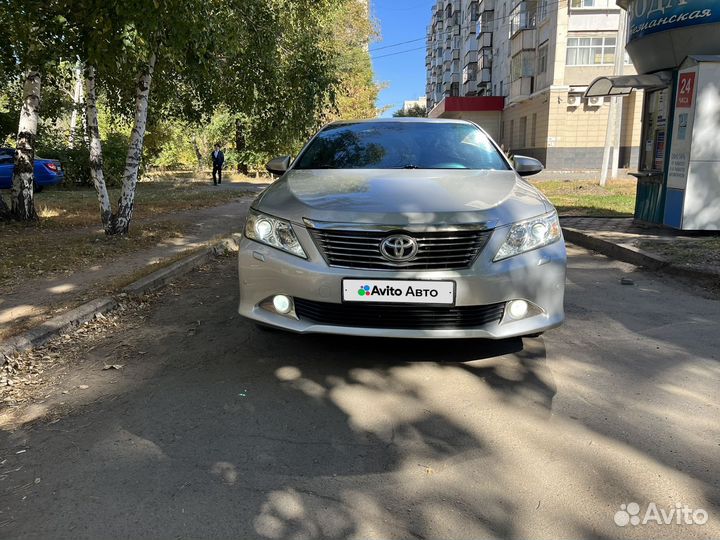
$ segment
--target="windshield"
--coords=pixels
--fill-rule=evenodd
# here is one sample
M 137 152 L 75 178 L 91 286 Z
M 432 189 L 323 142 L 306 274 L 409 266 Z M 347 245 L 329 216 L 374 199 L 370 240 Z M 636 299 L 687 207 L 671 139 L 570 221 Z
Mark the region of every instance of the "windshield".
M 462 169 L 509 170 L 508 165 L 486 135 L 473 125 L 461 123 L 403 122 L 363 122 L 363 123 L 332 124 L 320 132 L 297 160 L 294 169 L 403 169 Z

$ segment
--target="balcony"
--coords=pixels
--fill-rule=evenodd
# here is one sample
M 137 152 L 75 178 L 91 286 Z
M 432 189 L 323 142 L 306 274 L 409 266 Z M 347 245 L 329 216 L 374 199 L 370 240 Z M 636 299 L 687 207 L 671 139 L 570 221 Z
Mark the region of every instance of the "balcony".
M 525 50 L 534 50 L 536 47 L 536 33 L 535 29 L 524 29 L 514 34 L 510 40 L 510 44 L 511 56 L 514 56 Z
M 491 86 L 489 82 L 478 82 L 477 85 L 477 94 L 480 96 L 491 96 L 492 94 Z
M 451 15 L 446 15 L 444 21 L 445 29 L 448 30 L 451 26 L 460 26 L 460 15 L 459 10 Z
M 495 0 L 480 0 L 479 5 L 479 13 L 481 13 L 489 11 L 493 11 L 495 8 Z
M 534 77 L 523 77 L 511 82 L 510 93 L 510 99 L 529 96 L 534 92 Z
M 459 73 L 455 73 L 448 70 L 446 70 L 443 74 L 442 82 L 443 86 L 448 85 L 454 83 L 459 83 L 460 76 Z
M 463 83 L 462 88 L 462 96 L 473 96 L 477 95 L 477 84 L 475 80 Z
M 477 40 L 478 48 L 481 49 L 488 48 L 492 48 L 493 42 L 493 32 L 482 32 L 477 35 Z
M 484 49 L 478 56 L 478 64 L 479 68 L 484 69 L 488 69 L 492 68 L 492 51 L 488 49 Z
M 513 37 L 518 33 L 526 30 L 530 30 L 536 28 L 536 18 L 537 0 L 529 0 L 527 1 L 520 2 L 510 14 L 510 36 Z
M 477 77 L 477 63 L 470 63 L 464 67 L 463 71 L 462 80 L 463 84 L 464 84 L 470 81 L 476 81 Z
M 478 71 L 479 75 L 478 76 L 478 82 L 481 83 L 490 83 L 492 79 L 492 72 L 491 68 L 485 67 L 483 68 Z

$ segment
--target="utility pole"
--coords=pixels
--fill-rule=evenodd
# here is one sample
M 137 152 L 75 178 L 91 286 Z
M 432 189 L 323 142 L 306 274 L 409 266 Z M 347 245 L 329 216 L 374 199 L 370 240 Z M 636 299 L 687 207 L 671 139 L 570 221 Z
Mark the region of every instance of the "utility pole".
M 608 119 L 602 169 L 600 181 L 600 185 L 604 187 L 606 185 L 610 169 L 612 169 L 612 178 L 617 178 L 618 174 L 619 160 L 619 155 L 621 140 L 623 97 L 612 96 L 611 98 Z M 619 26 L 616 41 L 615 59 L 613 73 L 614 76 L 619 76 L 623 74 L 624 69 L 625 45 L 627 38 L 627 14 L 621 10 L 619 17 Z

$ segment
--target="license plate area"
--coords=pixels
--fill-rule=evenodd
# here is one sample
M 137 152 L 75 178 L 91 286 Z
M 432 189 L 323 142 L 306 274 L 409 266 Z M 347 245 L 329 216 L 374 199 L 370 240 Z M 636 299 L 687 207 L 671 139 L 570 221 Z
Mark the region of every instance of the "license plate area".
M 389 280 L 367 279 L 343 279 L 342 284 L 342 297 L 344 302 L 369 303 L 376 302 L 402 304 L 420 304 L 455 305 L 455 282 L 447 280 Z

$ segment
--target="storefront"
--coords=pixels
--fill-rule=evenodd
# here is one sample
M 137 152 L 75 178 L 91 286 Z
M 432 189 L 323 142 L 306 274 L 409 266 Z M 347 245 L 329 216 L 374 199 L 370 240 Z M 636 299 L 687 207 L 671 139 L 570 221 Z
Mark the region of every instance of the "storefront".
M 720 230 L 720 3 L 715 0 L 616 0 L 628 12 L 629 26 L 627 50 L 639 74 L 635 76 L 603 77 L 594 81 L 587 90 L 586 97 L 627 95 L 636 90 L 644 90 L 643 126 L 637 177 L 638 181 L 635 219 L 685 230 Z

